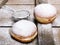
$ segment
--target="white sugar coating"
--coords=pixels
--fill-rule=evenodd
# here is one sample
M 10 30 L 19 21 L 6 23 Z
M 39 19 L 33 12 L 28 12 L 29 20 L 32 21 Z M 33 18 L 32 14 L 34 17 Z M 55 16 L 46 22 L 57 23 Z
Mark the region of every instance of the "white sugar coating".
M 26 10 L 19 10 L 21 11 L 16 11 L 14 15 L 12 15 L 16 18 L 25 18 L 29 16 L 29 12 Z
M 43 27 L 45 29 L 49 29 L 53 26 L 50 24 L 42 24 L 41 27 Z
M 35 14 L 42 17 L 48 17 L 56 15 L 57 11 L 57 10 L 53 5 L 49 4 L 40 4 L 36 6 L 35 9 Z
M 33 22 L 26 20 L 21 20 L 19 21 L 14 24 L 12 30 L 13 28 L 13 33 L 18 34 L 16 35 L 25 36 L 23 37 L 29 36 L 34 32 L 37 30 L 36 26 Z

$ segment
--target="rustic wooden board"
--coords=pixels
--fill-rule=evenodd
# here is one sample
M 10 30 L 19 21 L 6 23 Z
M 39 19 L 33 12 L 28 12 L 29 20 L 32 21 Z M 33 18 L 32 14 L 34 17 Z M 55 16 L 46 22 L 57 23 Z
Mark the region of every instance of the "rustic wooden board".
M 55 45 L 60 45 L 60 16 L 59 14 L 53 22 L 52 25 L 53 28 L 52 29 L 53 35 L 54 39 L 53 37 Z
M 34 0 L 7 0 L 9 1 L 5 4 L 36 4 L 34 2 L 36 1 Z M 3 0 L 0 0 L 1 3 Z
M 42 24 L 38 23 L 38 35 L 39 41 L 39 45 L 54 45 L 53 35 L 52 30 L 52 25 L 50 24 Z
M 60 4 L 60 0 L 48 0 L 48 3 L 55 4 Z
M 2 19 L 4 20 L 0 20 L 0 26 L 12 26 L 13 22 L 11 19 Z
M 35 6 L 39 4 L 39 0 L 35 0 Z
M 39 0 L 39 2 L 44 3 L 56 4 L 60 4 L 60 0 Z
M 48 3 L 48 0 L 39 0 L 39 4 L 42 3 Z
M 54 40 L 55 45 L 60 45 L 60 28 L 52 28 Z
M 60 26 L 60 23 L 59 23 L 60 17 L 58 16 L 53 22 L 52 25 L 51 24 L 47 24 L 45 25 L 45 24 L 40 24 L 40 23 L 37 23 L 37 27 L 38 27 L 38 38 L 34 40 L 33 42 L 30 43 L 27 43 L 25 44 L 25 43 L 22 43 L 15 40 L 13 38 L 11 38 L 10 34 L 9 34 L 9 31 L 11 29 L 11 27 L 4 27 L 4 26 L 12 26 L 13 22 L 11 21 L 11 19 L 8 19 L 8 20 L 3 20 L 3 21 L 0 21 L 0 26 L 3 26 L 3 27 L 0 27 L 0 31 L 1 33 L 0 33 L 0 45 L 60 45 L 60 28 L 52 28 L 52 26 Z M 39 4 L 39 3 L 50 3 L 53 4 L 57 9 L 58 11 L 57 15 L 59 15 L 60 14 L 60 6 L 59 6 L 60 3 L 59 0 L 37 0 L 35 1 L 35 0 L 8 0 L 8 2 L 6 3 L 6 5 L 11 7 L 17 11 L 17 10 L 28 10 L 30 12 L 30 19 L 32 21 L 34 20 L 34 17 L 33 14 L 34 12 L 33 11 L 34 11 L 34 7 L 35 7 L 35 5 Z M 2 0 L 0 0 L 0 3 Z M 58 20 L 57 22 L 56 20 Z M 57 3 L 58 2 L 58 3 Z M 36 4 L 35 3 L 36 3 Z M 34 4 L 35 4 L 35 5 Z M 59 17 L 59 18 L 58 17 Z M 2 23 L 3 22 L 3 23 Z M 49 26 L 50 25 L 50 26 Z

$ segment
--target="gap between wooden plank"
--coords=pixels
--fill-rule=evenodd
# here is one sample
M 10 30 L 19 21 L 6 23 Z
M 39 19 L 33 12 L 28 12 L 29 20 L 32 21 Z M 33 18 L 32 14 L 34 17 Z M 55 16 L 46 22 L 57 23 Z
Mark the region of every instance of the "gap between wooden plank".
M 35 0 L 35 6 L 39 4 L 39 0 Z M 39 45 L 39 39 L 37 34 L 37 45 Z M 34 21 L 37 27 L 37 25 L 37 21 L 35 19 Z M 38 28 L 37 28 L 37 32 L 38 32 Z M 35 13 L 34 14 L 35 16 Z
M 52 28 L 60 28 L 60 26 L 52 26 Z

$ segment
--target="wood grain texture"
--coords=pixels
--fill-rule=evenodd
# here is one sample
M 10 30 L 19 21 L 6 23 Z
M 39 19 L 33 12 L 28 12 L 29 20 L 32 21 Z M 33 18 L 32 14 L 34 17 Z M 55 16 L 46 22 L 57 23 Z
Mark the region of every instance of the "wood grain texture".
M 39 2 L 44 3 L 56 4 L 60 4 L 60 0 L 39 0 Z
M 6 19 L 2 18 L 4 19 L 0 19 L 0 26 L 12 26 L 13 22 L 11 19 Z
M 60 28 L 53 28 L 52 31 L 53 29 L 53 33 L 54 41 L 55 45 L 60 45 Z
M 60 0 L 48 0 L 48 3 L 55 4 L 60 4 Z
M 36 0 L 7 0 L 9 1 L 5 4 L 34 4 L 34 1 Z M 2 1 L 4 0 L 0 0 L 0 4 Z
M 37 26 L 38 27 L 38 42 L 37 39 L 36 39 L 32 42 L 31 43 L 27 43 L 25 44 L 25 43 L 21 43 L 21 42 L 19 42 L 13 39 L 13 38 L 11 38 L 11 36 L 10 37 L 9 30 L 11 29 L 11 27 L 9 28 L 8 27 L 4 27 L 2 28 L 2 27 L 0 27 L 0 45 L 38 45 L 37 43 L 39 43 L 39 45 L 60 45 L 60 28 L 54 28 L 52 29 L 52 27 L 50 27 L 51 25 L 49 26 L 49 24 L 48 24 L 44 26 L 44 24 L 40 24 L 39 22 Z M 34 7 L 36 6 L 34 4 L 35 4 L 35 0 L 8 0 L 8 2 L 6 3 L 6 5 L 11 7 L 17 11 L 17 10 L 28 10 L 30 12 L 30 19 L 32 21 L 34 20 L 33 12 L 34 13 Z M 39 3 L 50 3 L 53 4 L 57 8 L 57 11 L 58 11 L 57 15 L 60 15 L 60 0 L 39 0 L 39 1 L 37 0 L 36 1 L 38 1 L 38 2 L 36 2 L 38 5 Z M 0 21 L 0 26 L 12 26 L 13 22 L 11 21 L 11 19 L 8 19 L 8 20 L 2 20 L 2 21 Z M 59 20 L 60 21 L 60 17 L 59 16 L 54 20 L 53 24 L 52 24 L 53 26 L 60 26 Z M 0 4 L 2 0 L 0 0 Z M 58 20 L 58 21 L 55 21 Z M 38 3 L 38 2 L 40 2 Z M 24 5 L 23 4 L 24 4 Z M 58 18 L 59 17 L 59 18 Z M 48 26 L 47 26 L 48 25 Z
M 34 4 L 34 1 L 36 0 L 8 0 L 7 4 Z
M 52 25 L 50 24 L 42 24 L 38 23 L 38 35 L 39 41 L 39 45 L 54 45 L 53 35 L 51 34 L 53 34 L 52 31 Z
M 42 3 L 48 3 L 48 0 L 39 0 L 39 4 Z
M 35 6 L 39 4 L 39 0 L 35 0 Z

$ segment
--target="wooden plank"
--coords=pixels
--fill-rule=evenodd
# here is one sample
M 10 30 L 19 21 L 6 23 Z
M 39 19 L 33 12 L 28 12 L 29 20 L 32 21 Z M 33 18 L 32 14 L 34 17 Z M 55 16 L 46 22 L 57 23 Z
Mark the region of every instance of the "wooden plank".
M 0 22 L 0 26 L 12 26 L 13 22 L 11 19 L 1 19 Z
M 8 0 L 7 4 L 35 4 L 34 1 L 36 0 Z
M 39 0 L 40 3 L 45 3 L 56 4 L 60 4 L 60 0 Z
M 60 28 L 52 28 L 53 32 L 54 41 L 55 45 L 60 45 Z
M 48 3 L 55 4 L 60 4 L 60 0 L 48 0 Z
M 52 26 L 54 27 L 52 28 L 54 40 L 55 45 L 60 45 L 60 15 L 58 15 L 55 20 L 54 19 Z
M 42 24 L 38 23 L 38 35 L 39 41 L 39 45 L 54 45 L 53 35 L 51 34 L 53 34 L 52 31 L 52 25 L 50 24 Z
M 48 0 L 39 0 L 39 3 L 48 3 Z
M 36 45 L 37 45 L 37 43 L 36 39 L 30 43 L 22 43 L 17 41 L 12 38 L 11 37 L 9 33 L 9 30 L 12 28 L 4 28 L 0 27 L 0 45 L 33 45 L 31 44 Z
M 39 0 L 35 0 L 35 6 L 39 4 Z

